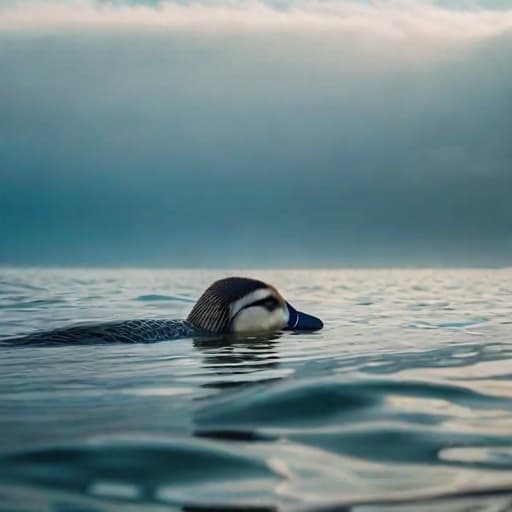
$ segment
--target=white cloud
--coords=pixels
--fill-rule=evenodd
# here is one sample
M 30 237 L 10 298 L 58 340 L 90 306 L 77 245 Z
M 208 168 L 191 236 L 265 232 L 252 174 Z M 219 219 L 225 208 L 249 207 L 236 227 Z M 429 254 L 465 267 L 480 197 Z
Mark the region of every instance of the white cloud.
M 36 0 L 27 2 L 11 2 L 0 4 L 0 32 L 17 32 L 31 30 L 95 30 L 99 29 L 138 30 L 182 30 L 206 32 L 240 32 L 263 31 L 285 32 L 292 31 L 331 31 L 337 33 L 354 35 L 367 34 L 392 38 L 419 38 L 423 40 L 444 40 L 467 41 L 498 36 L 512 29 L 512 8 L 506 10 L 464 9 L 455 10 L 436 6 L 429 2 L 417 0 L 404 0 L 374 1 L 368 4 L 357 4 L 347 0 L 317 2 L 305 0 L 300 0 L 281 10 L 260 2 L 246 1 L 240 3 L 228 2 L 212 4 L 197 3 L 185 5 L 164 1 L 152 6 L 117 3 L 100 3 L 89 0 L 58 1 L 52 0 Z

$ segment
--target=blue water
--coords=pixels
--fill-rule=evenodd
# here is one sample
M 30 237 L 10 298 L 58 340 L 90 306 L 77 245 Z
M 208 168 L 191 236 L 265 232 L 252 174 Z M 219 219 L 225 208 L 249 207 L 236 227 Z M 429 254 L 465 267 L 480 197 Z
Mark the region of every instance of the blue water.
M 86 321 L 140 318 L 184 318 L 203 288 L 227 272 L 215 271 L 0 269 L 0 510 L 79 512 L 101 511 L 227 510 L 452 511 L 512 511 L 512 270 L 379 270 L 230 272 L 262 278 L 276 285 L 294 306 L 324 318 L 325 330 L 314 334 L 283 333 L 238 339 L 182 340 L 142 345 L 34 347 L 1 346 L 4 338 Z

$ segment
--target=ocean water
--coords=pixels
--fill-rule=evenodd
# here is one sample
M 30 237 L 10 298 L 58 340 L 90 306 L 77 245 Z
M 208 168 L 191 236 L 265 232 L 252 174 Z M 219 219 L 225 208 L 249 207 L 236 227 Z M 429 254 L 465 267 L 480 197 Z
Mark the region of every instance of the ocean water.
M 355 270 L 247 271 L 241 272 L 164 270 L 0 269 L 0 510 L 61 512 L 205 510 L 288 511 L 512 511 L 512 270 Z M 308 334 L 284 333 L 235 339 L 186 339 L 149 344 L 42 347 L 17 347 L 1 342 L 9 337 L 87 321 L 139 318 L 184 318 L 203 289 L 215 279 L 231 274 L 254 276 L 275 284 L 292 304 L 325 320 L 324 331 Z

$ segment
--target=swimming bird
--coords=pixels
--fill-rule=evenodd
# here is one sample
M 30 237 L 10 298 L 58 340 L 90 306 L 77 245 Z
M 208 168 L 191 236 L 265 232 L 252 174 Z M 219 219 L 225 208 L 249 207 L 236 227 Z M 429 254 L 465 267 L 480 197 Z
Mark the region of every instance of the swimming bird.
M 21 338 L 6 340 L 23 344 L 31 344 L 35 343 L 52 344 L 110 342 L 126 343 L 153 342 L 181 338 L 214 335 L 255 333 L 282 330 L 297 330 L 314 331 L 323 328 L 323 322 L 315 317 L 298 311 L 283 298 L 276 288 L 260 280 L 240 277 L 229 277 L 217 281 L 205 290 L 192 309 L 186 320 L 138 320 L 116 321 L 93 325 L 78 325 L 45 332 L 37 332 Z

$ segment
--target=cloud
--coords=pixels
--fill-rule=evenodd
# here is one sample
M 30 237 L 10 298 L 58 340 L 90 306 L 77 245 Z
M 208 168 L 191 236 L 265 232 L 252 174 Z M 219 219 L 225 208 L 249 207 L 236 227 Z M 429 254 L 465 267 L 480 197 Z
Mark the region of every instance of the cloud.
M 290 4 L 279 8 L 261 4 L 203 5 L 50 4 L 4 3 L 0 17 L 0 228 L 5 242 L 0 246 L 0 262 L 44 263 L 269 266 L 277 265 L 412 264 L 502 265 L 512 259 L 512 167 L 510 98 L 512 93 L 510 10 L 449 9 L 422 2 Z
M 124 3 L 96 2 L 89 0 L 56 1 L 48 0 L 25 2 L 5 2 L 0 8 L 0 28 L 3 32 L 35 29 L 44 30 L 52 29 L 73 30 L 117 29 L 121 30 L 150 29 L 197 30 L 205 32 L 227 31 L 232 32 L 261 31 L 296 31 L 313 30 L 343 32 L 355 34 L 368 33 L 396 38 L 413 36 L 425 38 L 465 40 L 498 36 L 512 28 L 512 10 L 487 10 L 480 8 L 457 10 L 450 9 L 419 0 L 376 1 L 367 3 L 361 3 L 348 0 L 323 2 L 302 0 L 287 3 L 278 7 L 257 1 L 202 3 L 184 4 L 164 1 L 151 5 Z

